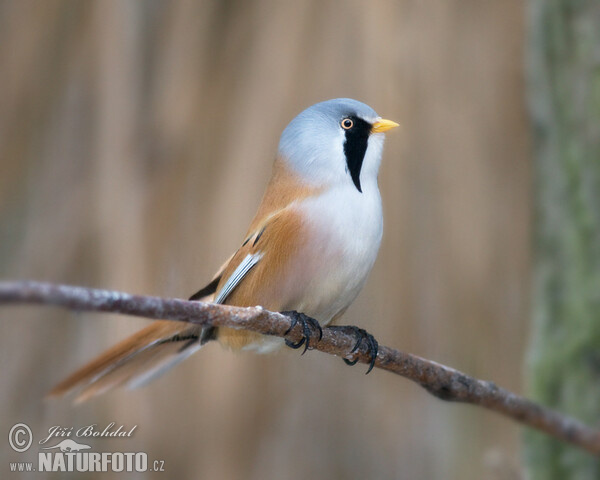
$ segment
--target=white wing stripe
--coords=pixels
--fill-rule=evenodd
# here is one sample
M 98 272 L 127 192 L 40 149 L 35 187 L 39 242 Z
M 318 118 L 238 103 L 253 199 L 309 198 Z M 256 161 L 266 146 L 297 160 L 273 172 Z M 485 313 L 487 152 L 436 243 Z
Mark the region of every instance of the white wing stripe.
M 229 278 L 213 302 L 218 304 L 223 302 L 237 285 L 254 266 L 259 262 L 263 255 L 260 251 L 256 253 L 247 255 L 238 266 Z

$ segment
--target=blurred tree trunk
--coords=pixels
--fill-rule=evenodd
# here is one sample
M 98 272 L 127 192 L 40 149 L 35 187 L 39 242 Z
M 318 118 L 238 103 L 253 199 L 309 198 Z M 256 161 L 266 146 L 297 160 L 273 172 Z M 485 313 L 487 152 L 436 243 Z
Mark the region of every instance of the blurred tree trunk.
M 529 384 L 532 396 L 541 402 L 573 415 L 593 425 L 600 425 L 600 0 L 530 0 L 529 98 L 532 109 L 536 147 L 535 177 L 537 181 L 536 206 L 534 329 L 530 351 Z M 600 461 L 583 452 L 541 435 L 529 433 L 527 437 L 527 462 L 531 479 L 600 479 Z

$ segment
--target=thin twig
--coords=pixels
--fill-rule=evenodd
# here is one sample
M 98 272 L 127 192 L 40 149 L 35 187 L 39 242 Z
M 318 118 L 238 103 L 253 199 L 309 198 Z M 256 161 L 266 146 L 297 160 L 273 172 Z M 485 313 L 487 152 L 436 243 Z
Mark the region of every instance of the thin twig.
M 120 292 L 37 282 L 0 282 L 0 304 L 38 304 L 55 305 L 78 311 L 95 311 L 119 313 L 149 318 L 181 321 L 208 326 L 224 326 L 245 329 L 264 334 L 283 337 L 290 326 L 290 317 L 255 307 L 245 308 L 165 298 L 135 295 Z M 380 346 L 375 366 L 402 376 L 417 383 L 440 399 L 478 405 L 509 417 L 521 423 L 578 446 L 600 457 L 600 431 L 595 430 L 574 419 L 542 406 L 497 386 L 493 383 L 477 379 L 449 367 L 384 346 Z M 356 339 L 351 333 L 342 330 L 325 328 L 321 341 L 311 341 L 311 348 L 345 358 L 358 358 L 359 362 L 370 363 L 369 353 L 364 346 L 352 355 Z M 302 339 L 301 328 L 294 328 L 286 338 L 294 342 Z

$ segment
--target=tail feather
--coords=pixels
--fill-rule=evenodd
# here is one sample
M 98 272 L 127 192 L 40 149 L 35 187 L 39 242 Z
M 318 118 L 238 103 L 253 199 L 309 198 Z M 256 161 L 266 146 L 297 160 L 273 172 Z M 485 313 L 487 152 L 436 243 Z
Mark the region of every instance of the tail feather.
M 145 371 L 139 373 L 130 379 L 127 384 L 131 388 L 138 388 L 146 385 L 154 380 L 190 356 L 202 347 L 203 342 L 196 342 L 192 345 L 189 345 L 182 348 L 178 348 L 176 353 L 166 356 L 155 362 L 155 365 Z
M 85 387 L 76 400 L 78 402 L 86 400 L 94 396 L 121 385 L 140 386 L 144 377 L 148 381 L 178 363 L 200 348 L 202 341 L 202 327 L 171 321 L 156 321 L 130 337 L 117 344 L 98 357 L 82 367 L 57 385 L 49 392 L 47 396 L 62 396 L 79 387 Z
M 83 388 L 75 401 L 81 402 L 119 386 L 127 385 L 134 389 L 153 380 L 198 350 L 207 341 L 214 339 L 215 327 L 204 328 L 181 322 L 158 320 L 112 347 L 98 357 L 76 371 L 54 387 L 46 396 L 62 396 L 77 388 Z M 214 294 L 229 260 L 223 264 L 209 284 L 192 296 L 190 300 L 210 302 L 214 300 Z
M 188 341 L 176 340 L 158 343 L 140 351 L 132 357 L 125 360 L 100 376 L 87 385 L 77 396 L 75 400 L 78 403 L 85 401 L 92 397 L 103 393 L 116 387 L 125 385 L 131 388 L 141 387 L 158 377 L 179 363 L 198 350 L 202 346 L 199 335 L 192 345 Z

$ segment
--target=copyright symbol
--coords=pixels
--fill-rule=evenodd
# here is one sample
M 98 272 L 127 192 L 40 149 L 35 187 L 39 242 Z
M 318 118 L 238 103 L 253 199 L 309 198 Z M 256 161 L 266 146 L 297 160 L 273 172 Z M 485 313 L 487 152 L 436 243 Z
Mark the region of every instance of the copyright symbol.
M 10 431 L 8 438 L 11 448 L 17 452 L 23 452 L 29 449 L 32 443 L 32 431 L 26 424 L 22 423 L 18 423 L 13 426 Z

